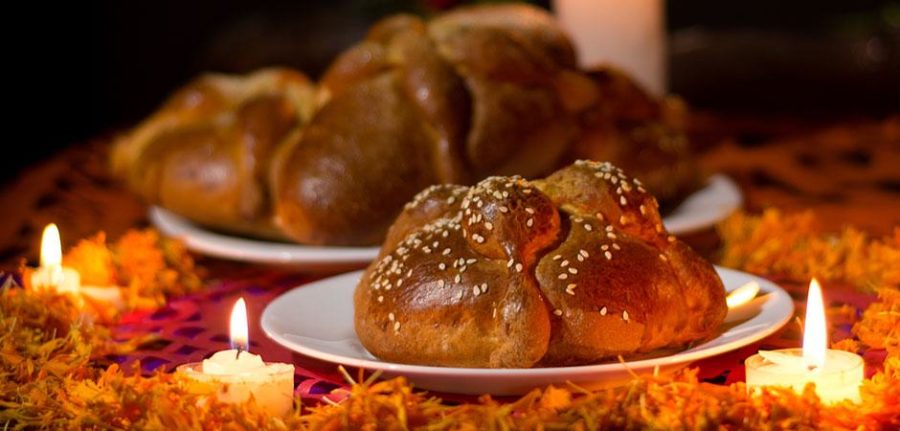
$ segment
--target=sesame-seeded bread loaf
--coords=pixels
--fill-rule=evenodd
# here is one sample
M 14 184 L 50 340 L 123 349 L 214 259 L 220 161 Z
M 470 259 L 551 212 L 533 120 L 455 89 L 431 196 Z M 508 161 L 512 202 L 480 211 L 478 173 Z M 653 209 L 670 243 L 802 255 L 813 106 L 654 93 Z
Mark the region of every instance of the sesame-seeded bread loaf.
M 489 177 L 473 187 L 436 186 L 423 191 L 404 210 L 390 230 L 378 259 L 369 266 L 355 292 L 355 329 L 364 346 L 377 357 L 393 362 L 462 367 L 521 367 L 589 364 L 622 357 L 642 356 L 661 349 L 682 347 L 714 335 L 725 316 L 724 288 L 713 267 L 663 228 L 655 198 L 638 182 L 609 163 L 579 161 L 540 180 L 528 181 L 518 177 Z
M 299 243 L 322 245 L 373 245 L 382 242 L 391 223 L 418 191 L 435 184 L 472 184 L 491 175 L 518 175 L 528 178 L 541 177 L 579 157 L 612 161 L 648 180 L 647 188 L 664 196 L 678 196 L 695 185 L 693 164 L 676 117 L 665 100 L 654 99 L 625 76 L 607 69 L 589 72 L 578 71 L 573 46 L 550 14 L 533 6 L 508 4 L 459 8 L 427 21 L 410 15 L 391 16 L 373 25 L 366 38 L 337 57 L 315 87 L 298 74 L 283 69 L 255 73 L 244 77 L 206 76 L 184 88 L 164 107 L 117 142 L 113 158 L 115 169 L 149 202 L 164 207 L 201 224 L 228 231 L 286 237 Z

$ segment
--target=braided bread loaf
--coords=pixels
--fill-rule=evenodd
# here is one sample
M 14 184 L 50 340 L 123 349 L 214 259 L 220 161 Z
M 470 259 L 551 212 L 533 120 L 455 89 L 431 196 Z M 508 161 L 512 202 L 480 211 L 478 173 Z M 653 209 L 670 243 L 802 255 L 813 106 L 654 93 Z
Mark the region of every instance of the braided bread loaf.
M 362 343 L 375 356 L 394 362 L 463 367 L 520 367 L 589 364 L 621 356 L 632 357 L 664 348 L 678 348 L 713 335 L 726 315 L 724 288 L 712 266 L 664 230 L 654 198 L 640 184 L 610 164 L 580 161 L 543 179 L 529 182 L 518 177 L 491 177 L 470 188 L 450 185 L 434 186 L 422 192 L 408 205 L 391 228 L 378 259 L 370 265 L 355 291 L 355 329 Z
M 628 162 L 624 165 L 655 180 L 647 186 L 675 196 L 683 191 L 670 185 L 692 185 L 696 169 L 659 169 L 691 163 L 681 135 L 666 103 L 652 99 L 622 76 L 608 71 L 585 73 L 577 70 L 573 47 L 549 14 L 526 5 L 501 5 L 458 9 L 427 22 L 408 15 L 389 17 L 372 27 L 366 39 L 337 57 L 315 88 L 298 74 L 283 70 L 258 72 L 245 78 L 205 77 L 185 88 L 156 114 L 118 142 L 113 164 L 146 199 L 208 226 L 252 234 L 281 235 L 305 244 L 352 245 L 378 244 L 400 210 L 417 192 L 431 185 L 449 183 L 469 184 L 491 175 L 521 175 L 528 178 L 546 174 L 580 157 Z M 667 172 L 660 182 L 655 172 Z

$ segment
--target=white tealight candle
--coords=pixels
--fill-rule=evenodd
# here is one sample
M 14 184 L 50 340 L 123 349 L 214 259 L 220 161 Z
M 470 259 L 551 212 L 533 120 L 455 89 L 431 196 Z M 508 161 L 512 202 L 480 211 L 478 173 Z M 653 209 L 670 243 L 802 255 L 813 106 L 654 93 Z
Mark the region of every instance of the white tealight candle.
M 213 393 L 220 401 L 228 403 L 241 403 L 253 397 L 259 407 L 271 414 L 280 416 L 289 412 L 293 405 L 293 384 L 294 368 L 293 364 L 275 363 L 266 363 L 260 356 L 246 351 L 249 345 L 248 339 L 247 315 L 245 302 L 242 297 L 236 302 L 231 315 L 231 341 L 240 348 L 220 351 L 200 363 L 193 363 L 180 366 L 177 370 L 198 384 L 200 391 Z
M 82 285 L 80 275 L 75 269 L 62 266 L 62 248 L 58 227 L 52 223 L 45 227 L 42 236 L 40 251 L 40 266 L 33 271 L 30 280 L 32 288 L 39 290 L 50 289 L 60 293 L 74 294 L 80 300 L 82 295 L 104 305 L 108 305 L 120 310 L 125 306 L 120 289 L 115 286 L 92 286 Z
M 815 384 L 815 390 L 822 402 L 831 404 L 845 400 L 860 402 L 859 388 L 864 378 L 864 362 L 860 356 L 850 352 L 827 349 L 827 334 L 821 288 L 814 278 L 810 284 L 804 330 L 803 348 L 784 349 L 775 351 L 761 351 L 745 360 L 747 388 L 752 390 L 766 386 L 783 386 L 792 388 L 796 393 L 801 393 L 809 382 Z

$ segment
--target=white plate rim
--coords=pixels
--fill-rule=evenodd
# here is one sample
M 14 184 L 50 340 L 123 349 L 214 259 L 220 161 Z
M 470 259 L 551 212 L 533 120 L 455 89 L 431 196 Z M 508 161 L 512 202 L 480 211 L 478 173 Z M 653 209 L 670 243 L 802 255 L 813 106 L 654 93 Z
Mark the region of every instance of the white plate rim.
M 148 216 L 152 224 L 166 235 L 180 239 L 190 250 L 210 256 L 253 263 L 276 264 L 311 267 L 317 265 L 366 263 L 377 258 L 379 247 L 360 247 L 314 246 L 260 240 L 233 236 L 208 230 L 170 211 L 158 206 L 150 206 Z M 707 186 L 691 195 L 663 220 L 668 231 L 674 235 L 685 234 L 711 226 L 741 206 L 742 195 L 738 186 L 727 175 L 717 174 L 709 178 Z
M 669 233 L 675 235 L 682 235 L 707 228 L 724 219 L 742 206 L 743 196 L 739 186 L 729 176 L 722 174 L 716 174 L 709 177 L 705 186 L 688 196 L 670 213 L 663 218 L 664 225 Z
M 234 259 L 246 262 L 284 264 L 308 264 L 367 263 L 377 257 L 380 247 L 360 247 L 312 246 L 237 237 L 211 231 L 198 226 L 183 217 L 157 206 L 152 206 L 149 210 L 149 217 L 152 223 L 166 235 L 177 238 L 184 242 L 188 249 L 216 257 Z
M 626 369 L 638 370 L 675 364 L 685 364 L 701 359 L 714 356 L 746 346 L 767 337 L 782 328 L 792 317 L 794 310 L 793 301 L 786 291 L 771 281 L 748 273 L 716 266 L 717 271 L 734 274 L 752 279 L 760 284 L 762 293 L 772 293 L 772 297 L 768 302 L 774 305 L 787 308 L 780 310 L 780 316 L 766 327 L 729 343 L 708 348 L 700 348 L 716 339 L 711 340 L 687 350 L 668 356 L 624 362 L 560 367 L 528 368 L 470 368 L 448 367 L 402 364 L 376 360 L 346 357 L 306 347 L 282 335 L 273 327 L 273 310 L 279 306 L 279 300 L 285 300 L 291 292 L 314 285 L 319 286 L 343 282 L 351 282 L 354 289 L 363 271 L 355 271 L 294 287 L 268 303 L 260 318 L 261 327 L 266 335 L 275 342 L 293 351 L 327 362 L 371 370 L 382 370 L 413 375 L 440 375 L 444 377 L 546 377 L 561 374 L 572 376 L 610 372 L 616 372 Z

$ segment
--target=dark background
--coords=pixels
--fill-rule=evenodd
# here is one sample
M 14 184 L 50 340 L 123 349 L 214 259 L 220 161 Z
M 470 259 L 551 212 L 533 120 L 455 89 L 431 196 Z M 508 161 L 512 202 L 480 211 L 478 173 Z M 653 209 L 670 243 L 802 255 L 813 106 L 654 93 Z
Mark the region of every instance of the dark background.
M 428 15 L 457 2 L 452 0 L 392 1 L 388 0 L 264 1 L 201 0 L 190 2 L 68 2 L 62 5 L 34 4 L 6 18 L 26 28 L 8 36 L 4 65 L 12 77 L 7 83 L 14 115 L 10 118 L 2 170 L 4 183 L 21 169 L 60 148 L 121 130 L 151 113 L 171 91 L 203 71 L 246 72 L 266 65 L 290 65 L 316 77 L 339 51 L 362 37 L 370 24 L 385 14 L 404 10 Z M 735 2 L 708 0 L 667 1 L 667 25 L 669 32 L 669 87 L 697 109 L 758 114 L 824 118 L 879 117 L 900 111 L 900 1 L 809 1 L 764 0 Z M 549 8 L 549 0 L 532 2 Z

